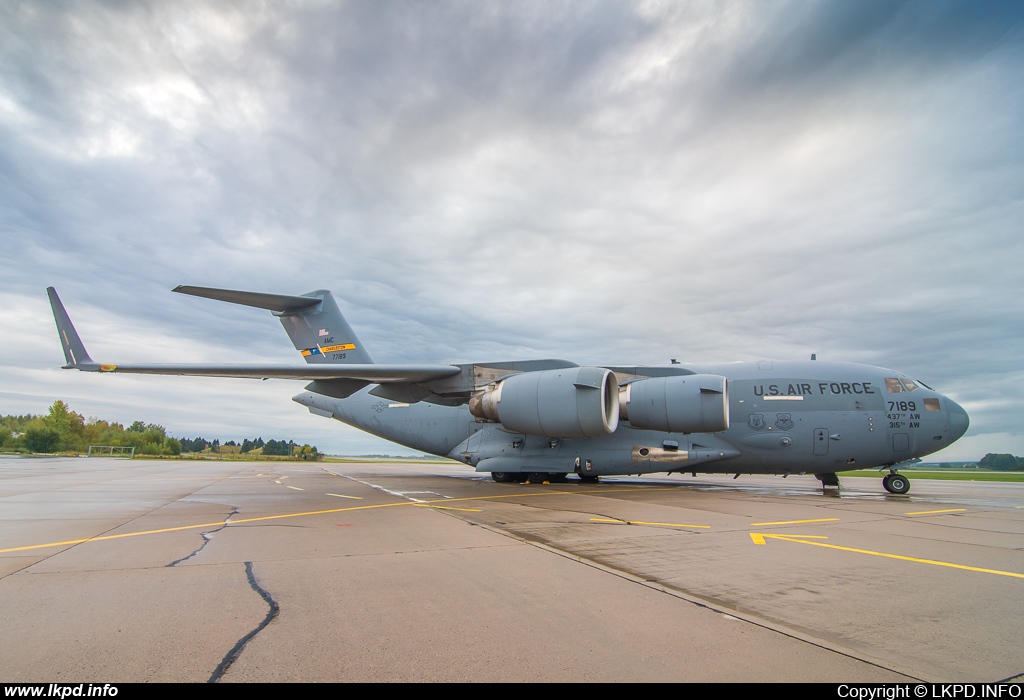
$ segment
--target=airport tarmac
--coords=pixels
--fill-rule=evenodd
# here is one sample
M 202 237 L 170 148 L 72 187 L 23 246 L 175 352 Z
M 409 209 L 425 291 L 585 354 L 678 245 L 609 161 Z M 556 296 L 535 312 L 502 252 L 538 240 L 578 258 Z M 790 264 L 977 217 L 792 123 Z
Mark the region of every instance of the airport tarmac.
M 0 681 L 255 681 L 996 681 L 1024 674 L 1024 484 L 913 480 L 909 496 L 887 495 L 878 479 L 844 478 L 842 491 L 823 490 L 813 476 L 773 477 L 682 475 L 607 479 L 600 484 L 499 484 L 452 463 L 229 462 L 0 457 Z

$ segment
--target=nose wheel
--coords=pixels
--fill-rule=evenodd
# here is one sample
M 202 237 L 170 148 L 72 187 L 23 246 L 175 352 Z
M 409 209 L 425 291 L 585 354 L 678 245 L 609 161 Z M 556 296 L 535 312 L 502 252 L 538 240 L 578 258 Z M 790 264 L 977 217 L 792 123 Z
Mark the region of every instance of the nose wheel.
M 910 483 L 908 479 L 902 475 L 897 473 L 891 473 L 883 478 L 883 487 L 889 492 L 895 494 L 905 494 L 909 492 L 910 488 Z

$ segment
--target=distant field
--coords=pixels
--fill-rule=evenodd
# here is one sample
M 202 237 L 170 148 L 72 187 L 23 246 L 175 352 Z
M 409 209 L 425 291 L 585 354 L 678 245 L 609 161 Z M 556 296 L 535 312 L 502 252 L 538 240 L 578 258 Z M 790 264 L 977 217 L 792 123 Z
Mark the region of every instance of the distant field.
M 923 471 L 911 469 L 899 470 L 909 478 L 917 478 L 941 480 L 977 481 L 998 482 L 1024 482 L 1024 472 L 989 472 L 972 470 L 958 471 L 953 470 L 933 471 Z M 877 478 L 883 473 L 878 470 L 859 470 L 838 473 L 843 477 L 870 477 Z

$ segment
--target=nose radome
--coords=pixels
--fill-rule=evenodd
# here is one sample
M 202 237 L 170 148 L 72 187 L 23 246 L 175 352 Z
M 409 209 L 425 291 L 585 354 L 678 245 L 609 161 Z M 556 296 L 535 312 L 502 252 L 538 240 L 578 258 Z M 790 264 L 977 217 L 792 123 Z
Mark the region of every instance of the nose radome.
M 946 399 L 948 421 L 951 433 L 952 442 L 964 435 L 969 426 L 969 417 L 966 411 L 958 404 L 952 400 Z

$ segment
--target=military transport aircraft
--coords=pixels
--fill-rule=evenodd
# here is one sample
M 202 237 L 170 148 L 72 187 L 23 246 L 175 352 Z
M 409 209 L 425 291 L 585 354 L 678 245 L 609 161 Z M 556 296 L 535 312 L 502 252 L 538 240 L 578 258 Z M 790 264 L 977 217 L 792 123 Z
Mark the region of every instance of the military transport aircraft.
M 179 285 L 172 291 L 269 310 L 278 317 L 307 365 L 106 364 L 92 361 L 53 287 L 47 289 L 68 368 L 94 372 L 309 380 L 304 392 L 292 398 L 317 415 L 335 419 L 407 447 L 463 462 L 499 481 L 560 481 L 573 472 L 583 481 L 597 481 L 600 476 L 672 472 L 743 474 L 815 474 L 824 486 L 839 486 L 836 471 L 870 467 L 889 468 L 882 485 L 891 493 L 907 493 L 910 481 L 896 471 L 899 465 L 949 446 L 968 430 L 969 416 L 956 402 L 897 371 L 860 364 L 817 361 L 763 361 L 713 365 L 623 366 L 583 366 L 557 359 L 446 365 L 375 364 L 344 318 L 329 290 L 290 296 Z

